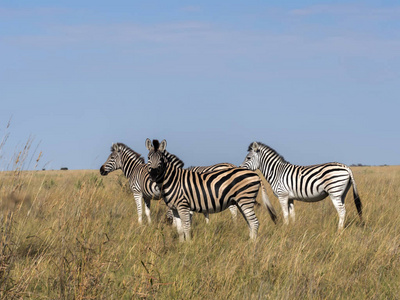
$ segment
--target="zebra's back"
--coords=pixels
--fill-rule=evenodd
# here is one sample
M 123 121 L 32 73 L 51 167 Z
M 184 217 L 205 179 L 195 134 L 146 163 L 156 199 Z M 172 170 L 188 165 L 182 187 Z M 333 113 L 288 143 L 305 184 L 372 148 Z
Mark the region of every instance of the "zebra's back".
M 235 168 L 236 166 L 230 163 L 218 163 L 220 164 L 216 164 L 209 166 L 192 166 L 187 169 L 187 170 L 195 172 L 200 173 L 212 172 L 226 169 L 231 168 Z

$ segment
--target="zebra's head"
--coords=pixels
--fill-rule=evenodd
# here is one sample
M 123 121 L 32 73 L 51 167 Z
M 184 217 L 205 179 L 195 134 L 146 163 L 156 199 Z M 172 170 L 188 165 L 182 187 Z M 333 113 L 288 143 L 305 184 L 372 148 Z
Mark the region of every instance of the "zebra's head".
M 245 159 L 241 165 L 240 166 L 240 167 L 248 169 L 253 170 L 253 171 L 259 168 L 260 164 L 260 148 L 258 143 L 256 142 L 254 142 L 249 145 L 248 152 Z
M 111 153 L 106 161 L 100 168 L 100 174 L 105 177 L 109 173 L 118 169 L 121 169 L 122 165 L 121 164 L 121 150 L 118 144 L 113 143 L 111 147 Z
M 160 144 L 158 140 L 153 140 L 153 142 L 147 138 L 145 143 L 146 147 L 149 151 L 148 157 L 148 161 L 147 165 L 149 174 L 152 180 L 158 183 L 162 181 L 166 170 L 167 164 L 166 166 L 167 161 L 163 151 L 165 151 L 167 142 L 164 139 Z

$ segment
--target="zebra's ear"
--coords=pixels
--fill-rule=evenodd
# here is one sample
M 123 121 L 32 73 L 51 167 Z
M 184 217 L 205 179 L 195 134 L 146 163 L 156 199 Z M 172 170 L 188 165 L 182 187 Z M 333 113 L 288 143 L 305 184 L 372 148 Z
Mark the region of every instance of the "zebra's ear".
M 153 149 L 154 148 L 150 139 L 148 137 L 145 142 L 145 145 L 146 147 L 149 151 Z
M 165 139 L 160 143 L 159 150 L 160 151 L 165 151 L 166 149 L 167 143 Z
M 253 142 L 252 146 L 251 147 L 252 150 L 256 152 L 258 151 L 259 147 L 258 143 L 257 142 Z
M 111 147 L 112 151 L 118 151 L 118 145 L 115 143 L 113 143 Z

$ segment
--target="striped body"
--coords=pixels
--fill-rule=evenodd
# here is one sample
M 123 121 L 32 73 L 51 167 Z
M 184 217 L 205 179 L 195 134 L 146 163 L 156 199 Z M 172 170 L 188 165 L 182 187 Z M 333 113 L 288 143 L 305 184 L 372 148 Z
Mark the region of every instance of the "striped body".
M 202 174 L 203 173 L 213 172 L 216 171 L 223 170 L 231 168 L 236 168 L 236 166 L 232 164 L 228 163 L 218 163 L 220 164 L 216 164 L 209 166 L 192 166 L 186 169 L 188 170 Z M 236 221 L 237 215 L 237 209 L 235 205 L 234 205 L 229 206 L 229 207 L 233 220 Z M 167 212 L 167 218 L 172 219 L 173 219 L 173 212 L 170 208 Z M 209 223 L 209 215 L 205 211 L 204 215 L 206 219 L 206 223 Z M 173 222 L 174 222 L 175 225 L 175 219 Z
M 345 213 L 346 213 L 344 201 L 347 193 L 352 184 L 355 203 L 360 217 L 362 216 L 362 206 L 357 191 L 352 172 L 348 166 L 337 162 L 308 166 L 300 166 L 291 164 L 288 162 L 273 149 L 261 143 L 254 142 L 249 147 L 249 152 L 241 166 L 241 167 L 253 170 L 259 169 L 271 186 L 274 193 L 278 198 L 282 207 L 285 223 L 289 223 L 289 215 L 294 222 L 295 217 L 293 200 L 309 202 L 314 202 L 322 200 L 329 195 L 339 215 L 339 223 L 338 228 L 342 229 L 344 225 Z
M 194 211 L 202 213 L 217 213 L 223 211 L 231 205 L 236 205 L 249 225 L 250 233 L 250 237 L 254 239 L 257 234 L 259 223 L 254 212 L 254 206 L 261 183 L 260 179 L 256 173 L 252 171 L 240 168 L 232 168 L 200 174 L 192 171 L 178 168 L 167 162 L 163 154 L 166 146 L 165 140 L 159 144 L 157 140 L 152 142 L 147 138 L 146 145 L 149 151 L 148 162 L 148 169 L 151 177 L 159 186 L 166 204 L 173 209 L 175 217 L 179 219 L 177 226 L 178 231 L 181 241 L 190 239 L 190 211 Z M 275 212 L 269 202 L 268 198 L 264 198 L 265 190 L 262 188 L 264 204 L 268 207 L 272 219 L 275 221 Z
M 151 180 L 147 170 L 147 164 L 144 163 L 144 158 L 140 155 L 122 143 L 117 143 L 112 145 L 110 154 L 106 162 L 101 166 L 100 171 L 101 175 L 105 176 L 109 173 L 118 169 L 121 169 L 129 181 L 129 186 L 133 194 L 137 206 L 138 214 L 138 220 L 139 224 L 142 224 L 142 199 L 145 201 L 145 212 L 149 223 L 151 223 L 150 210 L 150 200 L 155 199 L 160 199 L 160 191 L 156 184 Z M 183 161 L 175 161 L 175 156 L 167 152 L 165 152 L 166 158 L 179 168 L 183 167 Z

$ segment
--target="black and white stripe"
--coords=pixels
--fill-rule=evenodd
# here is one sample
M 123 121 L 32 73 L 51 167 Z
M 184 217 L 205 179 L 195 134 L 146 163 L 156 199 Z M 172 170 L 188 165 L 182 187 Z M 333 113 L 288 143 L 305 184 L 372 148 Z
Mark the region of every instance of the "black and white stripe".
M 218 163 L 220 164 L 216 164 L 209 166 L 192 166 L 187 168 L 187 170 L 188 170 L 199 173 L 205 173 L 210 172 L 217 171 L 230 168 L 234 168 L 237 167 L 233 164 L 229 163 Z
M 236 205 L 249 225 L 250 233 L 250 238 L 255 239 L 257 234 L 259 223 L 254 211 L 254 206 L 259 189 L 261 184 L 261 180 L 255 172 L 241 168 L 231 168 L 218 171 L 200 174 L 192 171 L 178 168 L 167 161 L 163 153 L 166 147 L 166 141 L 164 140 L 160 143 L 155 140 L 152 143 L 148 138 L 145 145 L 149 151 L 148 158 L 148 171 L 152 180 L 156 182 L 160 189 L 165 202 L 174 211 L 174 215 L 178 218 L 177 227 L 179 235 L 180 241 L 186 240 L 190 240 L 190 211 L 212 213 L 217 213 L 223 211 L 231 205 Z M 262 190 L 263 201 L 270 213 L 272 219 L 275 221 L 276 217 L 275 211 L 269 201 L 264 188 Z
M 136 203 L 138 214 L 138 220 L 139 224 L 142 224 L 142 199 L 145 201 L 145 213 L 147 217 L 148 223 L 151 223 L 150 210 L 150 200 L 155 199 L 160 200 L 160 191 L 156 184 L 152 181 L 150 179 L 144 159 L 141 155 L 122 143 L 114 143 L 111 148 L 111 153 L 105 163 L 101 166 L 100 171 L 101 175 L 105 176 L 109 173 L 118 169 L 121 169 L 129 181 L 129 186 L 133 194 Z M 181 160 L 176 160 L 174 155 L 167 152 L 165 152 L 165 157 L 178 168 L 182 168 L 184 164 Z
M 192 166 L 186 169 L 188 170 L 202 174 L 203 173 L 212 172 L 237 167 L 233 164 L 229 163 L 218 163 L 220 164 L 216 164 L 208 166 Z M 236 221 L 237 215 L 237 207 L 234 205 L 228 206 L 232 216 L 232 220 Z M 167 218 L 169 219 L 173 219 L 173 224 L 176 225 L 176 221 L 173 217 L 173 212 L 170 208 L 167 212 Z M 205 218 L 207 225 L 209 222 L 209 214 L 205 212 L 204 213 Z
M 349 167 L 343 164 L 335 162 L 309 166 L 300 166 L 291 164 L 287 161 L 273 149 L 261 143 L 254 142 L 249 145 L 247 156 L 244 161 L 240 166 L 251 170 L 259 169 L 271 186 L 274 193 L 278 198 L 282 208 L 285 223 L 289 224 L 289 215 L 294 222 L 295 216 L 293 201 L 296 200 L 308 202 L 314 202 L 322 200 L 329 195 L 339 215 L 339 219 L 338 230 L 343 229 L 346 211 L 344 202 L 347 193 L 351 185 L 353 185 L 354 200 L 360 219 L 362 218 L 362 205 L 357 190 L 355 181 L 352 172 Z

